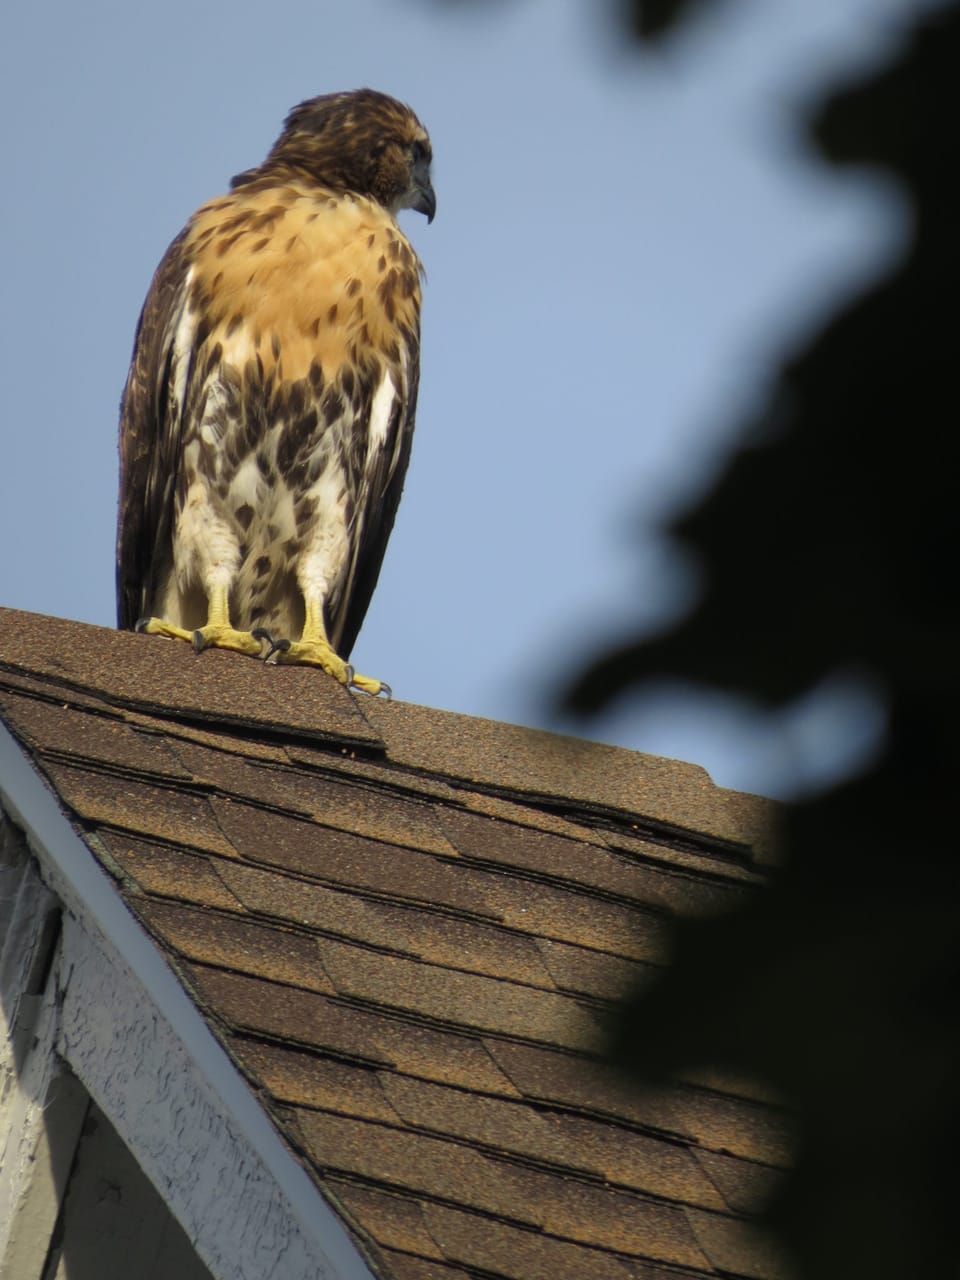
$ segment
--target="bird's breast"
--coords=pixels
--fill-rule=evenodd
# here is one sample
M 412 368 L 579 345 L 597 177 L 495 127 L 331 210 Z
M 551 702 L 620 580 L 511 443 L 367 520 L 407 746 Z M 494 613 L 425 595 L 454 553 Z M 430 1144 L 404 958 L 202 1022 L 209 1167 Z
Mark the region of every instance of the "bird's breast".
M 290 184 L 247 192 L 243 188 L 203 207 L 193 219 L 187 249 L 193 270 L 190 306 L 197 316 L 205 355 L 278 382 L 336 383 L 344 369 L 355 370 L 372 359 L 390 365 L 401 359 L 402 347 L 417 343 L 420 301 L 419 261 L 391 216 L 371 200 Z

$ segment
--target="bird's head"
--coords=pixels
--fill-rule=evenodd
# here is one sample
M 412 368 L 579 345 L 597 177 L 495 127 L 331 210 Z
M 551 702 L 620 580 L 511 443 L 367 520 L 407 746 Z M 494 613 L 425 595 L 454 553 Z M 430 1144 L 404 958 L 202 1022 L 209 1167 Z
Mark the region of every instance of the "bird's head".
M 433 150 L 427 133 L 411 109 L 391 97 L 368 88 L 355 91 L 319 96 L 297 105 L 288 115 L 281 134 L 263 166 L 234 178 L 234 187 L 255 180 L 278 168 L 304 172 L 323 186 L 373 198 L 393 214 L 402 208 L 416 209 L 432 221 L 437 207 L 430 171 Z

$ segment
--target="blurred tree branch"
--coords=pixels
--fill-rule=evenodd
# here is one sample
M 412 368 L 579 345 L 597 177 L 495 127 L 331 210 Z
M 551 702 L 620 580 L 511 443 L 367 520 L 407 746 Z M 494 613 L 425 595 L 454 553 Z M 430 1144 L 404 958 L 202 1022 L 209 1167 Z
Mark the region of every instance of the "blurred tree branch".
M 723 0 L 612 0 L 612 12 L 613 21 L 635 38 L 644 41 L 653 41 L 666 34 L 676 25 L 697 11 L 716 7 Z M 509 0 L 437 0 L 447 6 L 485 3 L 489 7 L 506 4 Z M 597 0 L 584 0 L 591 6 L 597 5 Z
M 698 10 L 705 10 L 711 6 L 704 0 L 620 0 L 622 17 L 631 33 L 637 38 L 643 40 L 654 40 L 664 35 L 678 23 L 690 17 Z M 713 8 L 719 0 L 712 0 Z
M 784 367 L 766 409 L 742 430 L 745 443 L 711 493 L 673 524 L 671 532 L 703 565 L 705 588 L 693 614 L 659 638 L 638 638 L 594 659 L 568 694 L 568 706 L 586 713 L 664 675 L 731 690 L 762 704 L 785 703 L 837 669 L 857 667 L 882 684 L 891 706 L 888 746 L 872 772 L 783 813 L 783 868 L 771 891 L 728 917 L 677 924 L 677 962 L 656 988 L 637 998 L 625 1019 L 619 1053 L 627 1067 L 646 1076 L 706 1063 L 762 1076 L 793 1101 L 799 1118 L 799 1156 L 768 1216 L 808 1280 L 892 1280 L 939 1273 L 952 1256 L 952 1178 L 960 1124 L 960 890 L 952 791 L 960 774 L 960 594 L 957 573 L 960 513 L 949 443 L 956 421 L 956 299 L 960 293 L 956 122 L 960 117 L 960 14 L 955 4 L 920 23 L 894 66 L 832 96 L 811 123 L 812 136 L 825 162 L 872 164 L 894 175 L 913 204 L 914 234 L 908 254 L 889 276 L 847 307 Z

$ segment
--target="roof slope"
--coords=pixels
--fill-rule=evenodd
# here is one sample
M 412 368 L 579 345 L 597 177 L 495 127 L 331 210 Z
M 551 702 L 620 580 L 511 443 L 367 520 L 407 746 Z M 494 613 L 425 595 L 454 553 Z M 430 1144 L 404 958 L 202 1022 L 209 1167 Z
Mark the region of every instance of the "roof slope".
M 748 1217 L 789 1152 L 784 1115 L 751 1090 L 734 1082 L 702 1079 L 651 1096 L 626 1088 L 595 1059 L 611 1003 L 664 962 L 665 923 L 670 913 L 717 909 L 760 881 L 765 803 L 717 789 L 701 769 L 627 751 L 397 703 L 356 698 L 317 672 L 268 666 L 235 655 L 0 610 L 0 715 L 30 755 L 128 904 L 152 935 L 324 1195 L 363 1242 L 375 1270 L 392 1280 L 463 1280 L 478 1277 L 632 1280 L 681 1276 L 772 1277 L 783 1273 Z

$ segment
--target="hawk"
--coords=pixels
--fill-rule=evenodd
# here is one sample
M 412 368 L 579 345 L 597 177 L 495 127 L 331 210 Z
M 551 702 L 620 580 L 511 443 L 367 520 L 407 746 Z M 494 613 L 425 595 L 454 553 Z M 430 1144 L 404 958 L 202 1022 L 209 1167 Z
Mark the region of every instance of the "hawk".
M 357 675 L 346 662 L 371 599 L 396 512 L 410 453 L 419 379 L 420 261 L 395 220 L 399 209 L 412 208 L 434 219 L 430 138 L 411 109 L 384 94 L 366 89 L 317 97 L 294 107 L 264 163 L 233 178 L 230 192 L 203 205 L 170 245 L 153 278 L 138 324 L 121 410 L 117 585 L 119 626 L 256 655 L 319 666 L 343 683 L 373 694 L 389 690 L 380 681 Z

